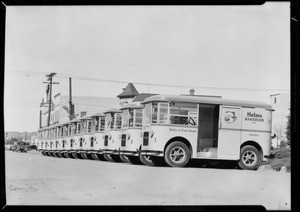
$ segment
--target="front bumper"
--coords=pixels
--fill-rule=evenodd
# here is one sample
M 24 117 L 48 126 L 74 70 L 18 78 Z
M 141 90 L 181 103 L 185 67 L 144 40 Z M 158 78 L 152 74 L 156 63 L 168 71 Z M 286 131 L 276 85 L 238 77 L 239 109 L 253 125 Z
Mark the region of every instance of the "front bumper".
M 140 153 L 142 155 L 157 156 L 163 156 L 163 151 L 153 150 L 141 150 Z

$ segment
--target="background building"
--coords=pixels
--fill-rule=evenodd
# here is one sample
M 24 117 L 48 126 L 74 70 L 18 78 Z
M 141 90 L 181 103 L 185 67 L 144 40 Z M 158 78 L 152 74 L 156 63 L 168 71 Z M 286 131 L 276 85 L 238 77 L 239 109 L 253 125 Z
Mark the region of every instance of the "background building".
M 72 96 L 72 100 L 74 105 L 74 112 L 75 118 L 79 118 L 86 115 L 91 115 L 95 113 L 100 113 L 111 108 L 115 108 L 119 107 L 119 99 L 114 97 L 104 97 L 82 96 Z M 53 102 L 51 108 L 50 125 L 57 124 L 61 124 L 66 122 L 70 120 L 69 117 L 69 96 L 58 93 L 53 98 Z M 40 106 L 41 108 L 41 127 L 46 127 L 48 122 L 48 111 L 49 113 L 48 103 L 42 102 Z

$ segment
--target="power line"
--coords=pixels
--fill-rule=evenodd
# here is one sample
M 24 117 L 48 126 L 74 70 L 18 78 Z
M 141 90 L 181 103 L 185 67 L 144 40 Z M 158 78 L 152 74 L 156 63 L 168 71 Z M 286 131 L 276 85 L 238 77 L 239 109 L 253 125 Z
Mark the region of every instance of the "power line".
M 178 87 L 189 88 L 208 89 L 216 89 L 239 90 L 247 90 L 266 91 L 290 91 L 287 89 L 269 89 L 251 88 L 240 88 L 212 87 L 201 86 L 189 85 L 190 86 L 185 85 L 181 85 L 163 84 L 148 83 L 138 82 L 129 81 L 111 80 L 96 78 L 86 77 L 75 75 L 73 75 L 63 76 L 67 74 L 58 74 L 57 77 L 60 78 L 67 78 L 70 76 L 72 76 L 72 78 L 80 80 L 95 81 L 109 82 L 116 83 L 131 83 L 139 85 L 153 86 L 166 87 Z
M 128 83 L 132 83 L 138 85 L 152 86 L 163 87 L 174 87 L 179 88 L 177 87 L 186 88 L 193 88 L 204 89 L 208 89 L 225 90 L 223 89 L 230 90 L 242 90 L 263 91 L 278 91 L 287 92 L 291 91 L 288 89 L 260 88 L 244 88 L 224 87 L 207 86 L 187 85 L 181 85 L 169 84 L 149 83 L 141 82 L 129 81 L 115 80 L 105 79 L 90 77 L 75 75 L 63 73 L 59 73 L 55 76 L 58 78 L 67 78 L 72 77 L 73 79 L 91 81 L 97 81 L 113 83 L 123 83 L 121 84 Z M 25 73 L 38 74 L 47 74 L 47 72 L 27 71 L 29 72 L 19 71 L 11 71 L 9 72 L 16 73 L 20 73 L 27 74 Z

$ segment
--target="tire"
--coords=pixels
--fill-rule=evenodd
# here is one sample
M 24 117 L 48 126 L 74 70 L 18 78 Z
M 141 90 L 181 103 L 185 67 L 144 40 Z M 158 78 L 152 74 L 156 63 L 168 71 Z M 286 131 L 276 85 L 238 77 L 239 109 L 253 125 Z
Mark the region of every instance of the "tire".
M 188 147 L 183 143 L 179 141 L 175 141 L 175 142 L 170 143 L 167 147 L 165 151 L 164 157 L 165 161 L 169 166 L 176 167 L 183 167 L 189 162 L 190 158 L 190 152 Z
M 167 165 L 163 157 L 152 156 L 150 157 L 152 162 L 153 162 L 154 166 L 166 166 Z
M 67 158 L 67 155 L 66 157 L 65 152 L 61 152 L 63 153 L 60 153 L 62 157 L 63 158 Z
M 94 160 L 99 160 L 98 156 L 96 155 L 98 154 L 92 153 L 91 156 L 93 159 Z
M 57 155 L 61 158 L 64 158 L 64 156 L 60 151 Z
M 123 161 L 121 162 L 128 163 L 130 162 L 127 155 L 121 154 L 120 155 L 120 159 Z
M 106 161 L 114 162 L 112 158 L 111 159 L 111 155 L 107 153 L 103 153 L 103 157 L 104 157 Z
M 63 155 L 64 153 L 65 158 L 70 158 L 70 156 L 68 152 L 64 152 Z
M 122 162 L 122 160 L 121 160 L 119 155 L 116 155 L 112 154 L 110 155 L 113 161 L 116 162 Z
M 96 154 L 99 160 L 103 161 L 107 161 L 106 160 L 103 155 L 104 154 Z
M 76 158 L 73 153 L 67 153 L 69 157 L 69 158 L 76 159 L 77 156 L 75 152 Z
M 143 155 L 139 155 L 139 158 L 141 162 L 145 165 L 152 166 L 154 166 L 154 164 L 151 159 L 151 156 Z
M 89 160 L 93 160 L 93 158 L 91 154 L 92 153 L 87 153 L 86 155 Z
M 128 161 L 129 159 L 130 163 L 135 164 L 142 164 L 142 163 L 139 158 L 140 157 L 136 156 L 128 155 Z
M 80 155 L 82 158 L 83 159 L 88 159 L 87 154 L 85 153 L 80 153 Z
M 79 159 L 79 158 L 76 152 L 73 152 L 71 153 L 73 158 L 78 159 Z
M 76 153 L 79 160 L 80 159 L 85 159 L 81 154 L 83 153 Z
M 245 146 L 241 149 L 240 160 L 238 163 L 239 167 L 246 170 L 255 170 L 260 166 L 261 162 L 261 154 L 255 147 L 248 145 L 246 146 Z

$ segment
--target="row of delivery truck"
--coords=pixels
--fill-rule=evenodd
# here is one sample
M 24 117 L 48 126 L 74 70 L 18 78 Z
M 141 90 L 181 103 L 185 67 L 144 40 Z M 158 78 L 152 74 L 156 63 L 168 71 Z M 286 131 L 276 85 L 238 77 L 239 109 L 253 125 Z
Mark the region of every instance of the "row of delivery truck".
M 186 166 L 192 160 L 199 160 L 211 165 L 215 164 L 219 166 L 225 161 L 236 162 L 241 169 L 256 170 L 261 162 L 267 160 L 270 153 L 270 147 L 272 116 L 272 105 L 258 102 L 234 100 L 212 97 L 187 96 L 179 95 L 154 95 L 140 102 L 132 102 L 117 109 L 112 109 L 99 113 L 74 119 L 65 123 L 39 129 L 38 149 L 43 155 L 66 158 L 89 159 L 119 162 L 128 162 L 136 164 L 143 164 L 152 166 L 165 164 L 169 166 L 178 167 Z

